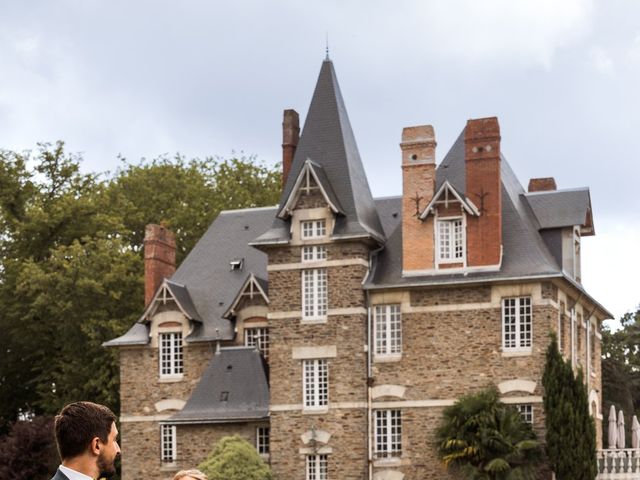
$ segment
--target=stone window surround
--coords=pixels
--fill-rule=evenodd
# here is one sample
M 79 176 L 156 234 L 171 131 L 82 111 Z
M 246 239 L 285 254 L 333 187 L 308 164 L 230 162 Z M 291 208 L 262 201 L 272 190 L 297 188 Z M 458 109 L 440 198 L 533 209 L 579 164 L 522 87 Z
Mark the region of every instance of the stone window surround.
M 302 321 L 326 321 L 328 306 L 328 273 L 326 268 L 309 268 L 301 271 Z
M 175 466 L 177 458 L 177 430 L 175 425 L 170 425 L 162 424 L 160 427 L 160 459 L 164 467 L 168 467 L 170 468 Z
M 462 268 L 466 267 L 466 215 L 452 216 L 448 216 L 438 217 L 436 214 L 434 231 L 435 239 L 434 244 L 435 248 L 436 268 L 440 268 L 440 265 L 462 263 Z M 440 226 L 441 222 L 449 224 L 449 234 L 447 239 L 450 243 L 450 252 L 454 255 L 450 258 L 441 258 L 441 242 L 445 240 L 445 239 L 441 237 Z M 462 256 L 458 258 L 455 257 L 455 223 L 460 221 L 462 250 Z
M 322 238 L 326 238 L 327 234 L 327 223 L 325 218 L 320 218 L 318 219 L 308 219 L 300 221 L 300 235 L 302 240 L 316 240 Z
M 270 426 L 257 426 L 256 429 L 256 449 L 259 455 L 268 457 L 270 452 Z
M 399 361 L 402 357 L 402 312 L 400 304 L 395 303 L 393 304 L 381 304 L 373 305 L 373 333 L 374 361 Z M 383 321 L 385 325 L 384 334 L 384 351 L 379 351 L 378 338 L 378 326 L 379 314 L 384 317 Z M 398 331 L 396 340 L 392 334 L 394 329 Z M 379 311 L 384 307 L 384 312 Z M 397 345 L 393 342 L 397 340 Z
M 533 318 L 533 302 L 531 296 L 513 296 L 502 298 L 501 320 L 502 328 L 502 350 L 503 356 L 514 353 L 519 354 L 532 355 L 534 325 Z M 507 301 L 514 301 L 514 305 L 508 308 L 513 308 L 514 314 L 512 328 L 516 328 L 514 337 L 515 345 L 509 346 L 505 345 L 505 332 L 507 308 Z M 522 344 L 521 329 L 523 323 L 528 323 L 530 327 L 529 333 L 524 340 L 524 345 Z M 521 310 L 523 301 L 529 310 L 528 314 L 529 318 L 521 319 Z
M 387 464 L 399 462 L 402 454 L 402 411 L 399 409 L 377 409 L 373 411 L 374 421 L 374 442 L 374 454 L 377 461 Z M 378 448 L 381 444 L 382 448 Z
M 521 415 L 523 419 L 526 423 L 533 424 L 534 420 L 533 405 L 529 403 L 519 403 L 514 405 Z
M 268 326 L 255 326 L 251 324 L 246 324 L 243 329 L 244 335 L 244 345 L 257 347 L 258 351 L 261 352 L 266 360 L 269 356 L 269 348 L 270 344 L 269 339 L 269 330 Z
M 160 330 L 158 334 L 159 349 L 158 350 L 159 374 L 159 382 L 166 382 L 181 381 L 184 377 L 184 338 L 181 331 L 172 330 L 164 331 Z M 163 364 L 165 353 L 168 355 L 168 365 L 169 372 L 163 372 L 163 368 L 168 367 Z M 163 343 L 160 339 L 166 335 L 168 339 L 168 344 L 165 344 L 169 351 L 165 352 Z
M 307 245 L 321 243 L 325 243 L 333 231 L 335 223 L 335 216 L 329 207 L 325 207 L 304 209 L 297 209 L 292 212 L 291 224 L 290 231 L 291 235 L 290 246 Z M 315 237 L 303 239 L 301 234 L 302 230 L 302 222 L 311 220 L 325 220 L 325 228 L 326 234 L 322 237 Z
M 303 412 L 323 413 L 327 411 L 329 407 L 329 366 L 326 358 L 315 358 L 313 359 L 303 359 L 301 363 L 302 367 L 302 388 Z
M 328 476 L 328 457 L 326 453 L 313 452 L 306 455 L 305 464 L 305 480 L 327 480 Z

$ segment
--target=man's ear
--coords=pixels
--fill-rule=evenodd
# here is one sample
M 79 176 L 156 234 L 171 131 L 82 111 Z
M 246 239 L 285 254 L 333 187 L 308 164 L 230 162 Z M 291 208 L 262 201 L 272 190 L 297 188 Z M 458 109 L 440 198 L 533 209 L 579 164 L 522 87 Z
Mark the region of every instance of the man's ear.
M 100 439 L 96 435 L 92 440 L 90 444 L 90 449 L 91 453 L 97 456 L 100 452 L 101 447 L 101 443 Z

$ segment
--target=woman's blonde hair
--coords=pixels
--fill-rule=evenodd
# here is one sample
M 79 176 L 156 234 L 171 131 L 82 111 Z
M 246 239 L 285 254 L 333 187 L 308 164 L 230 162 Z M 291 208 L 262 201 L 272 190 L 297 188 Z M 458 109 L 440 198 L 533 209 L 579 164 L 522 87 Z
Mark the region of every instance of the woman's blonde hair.
M 172 480 L 179 480 L 185 477 L 191 477 L 196 480 L 208 480 L 205 474 L 199 470 L 195 469 L 191 469 L 189 470 L 182 470 L 176 473 Z

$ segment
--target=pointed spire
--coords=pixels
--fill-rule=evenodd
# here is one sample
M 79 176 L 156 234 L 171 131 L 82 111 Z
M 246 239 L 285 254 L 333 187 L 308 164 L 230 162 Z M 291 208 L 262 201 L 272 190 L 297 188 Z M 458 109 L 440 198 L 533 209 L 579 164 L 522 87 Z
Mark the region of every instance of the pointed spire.
M 337 216 L 334 236 L 369 236 L 380 242 L 384 242 L 384 235 L 371 193 L 335 73 L 332 61 L 327 58 L 323 62 L 301 136 L 280 202 L 280 212 L 292 193 L 295 182 L 308 159 L 321 166 L 345 214 Z
M 328 30 L 326 33 L 326 55 L 325 60 L 330 60 L 329 51 Z

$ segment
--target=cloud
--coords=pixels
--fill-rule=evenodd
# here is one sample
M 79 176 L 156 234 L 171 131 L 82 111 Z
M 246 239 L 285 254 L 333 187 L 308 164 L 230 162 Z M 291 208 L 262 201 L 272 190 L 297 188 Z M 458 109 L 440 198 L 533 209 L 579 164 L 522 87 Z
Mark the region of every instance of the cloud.
M 590 54 L 590 59 L 593 66 L 597 71 L 603 74 L 608 75 L 613 74 L 614 70 L 614 62 L 612 58 L 607 51 L 607 50 L 602 47 L 596 46 L 591 49 Z
M 366 44 L 363 48 L 396 55 L 404 50 L 413 52 L 416 61 L 420 61 L 420 56 L 415 55 L 416 49 L 431 57 L 439 58 L 465 66 L 480 67 L 484 64 L 493 64 L 507 61 L 518 65 L 550 67 L 559 49 L 575 45 L 592 31 L 595 16 L 593 0 L 525 0 L 521 1 L 505 0 L 459 0 L 435 1 L 402 1 L 389 4 L 378 2 L 369 5 L 368 21 L 354 28 L 370 30 L 368 37 L 377 39 L 377 45 Z M 337 16 L 344 7 L 337 7 L 330 13 Z M 405 44 L 404 48 L 398 49 L 399 44 Z

